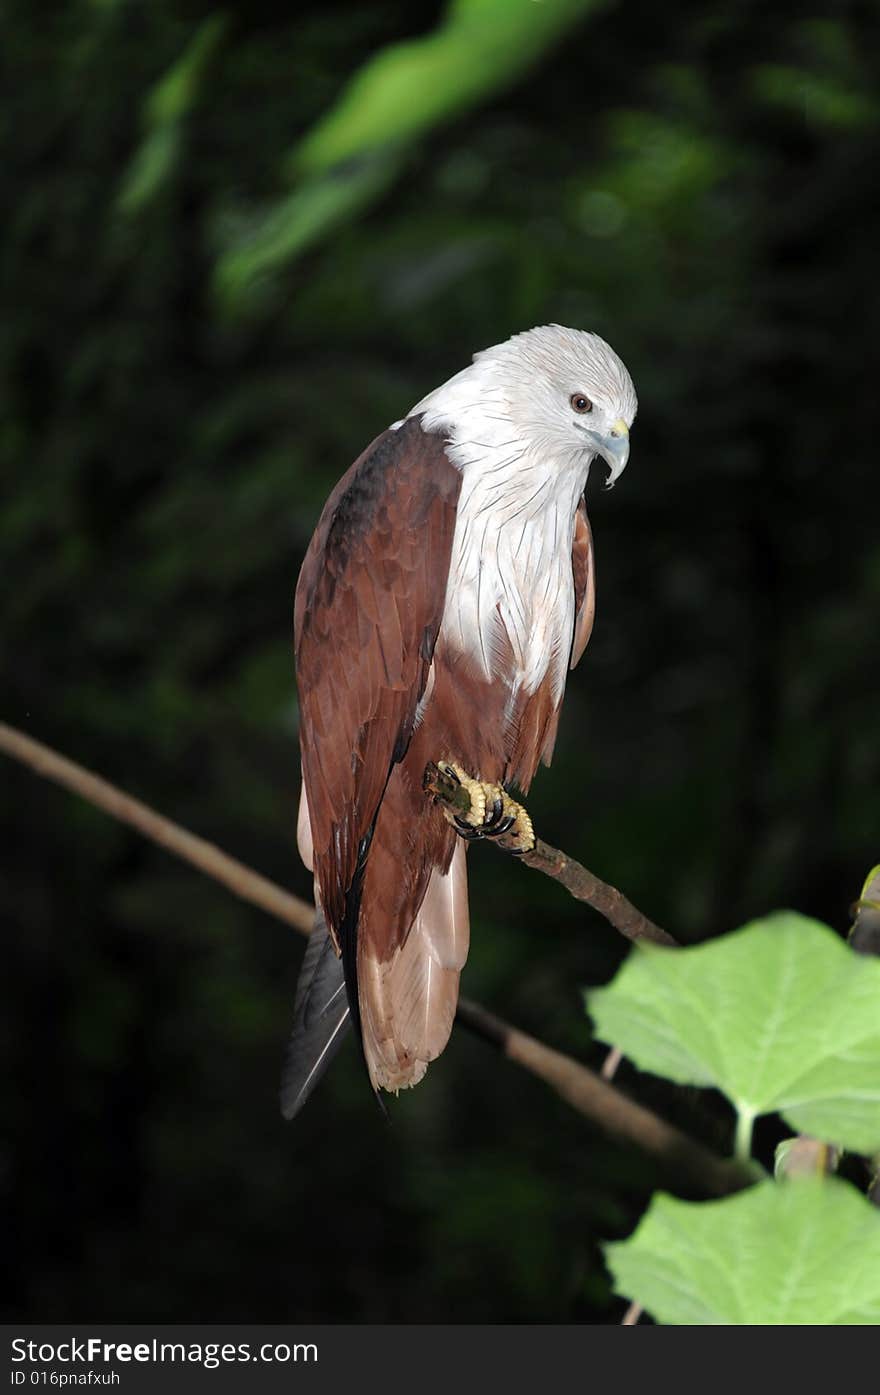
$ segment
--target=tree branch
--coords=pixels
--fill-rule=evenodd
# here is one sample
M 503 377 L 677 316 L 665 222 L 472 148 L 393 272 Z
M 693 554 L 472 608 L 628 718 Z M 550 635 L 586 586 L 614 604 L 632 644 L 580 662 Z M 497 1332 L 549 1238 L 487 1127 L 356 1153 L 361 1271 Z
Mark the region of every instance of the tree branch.
M 466 999 L 459 1001 L 458 1020 L 473 1033 L 502 1052 L 505 1057 L 542 1080 L 582 1116 L 656 1158 L 664 1172 L 683 1181 L 689 1189 L 712 1195 L 724 1195 L 748 1185 L 752 1178 L 736 1164 L 719 1157 L 613 1087 L 572 1058 L 554 1050 Z M 306 935 L 312 930 L 312 905 L 290 894 L 207 841 L 197 837 L 113 785 L 14 728 L 0 722 L 0 750 L 37 773 L 84 798 L 228 888 L 231 892 Z
M 237 896 L 257 906 L 305 934 L 310 934 L 314 919 L 314 910 L 308 903 L 288 893 L 244 864 L 229 856 L 211 843 L 194 835 L 113 785 L 14 728 L 0 722 L 0 749 L 35 772 L 80 796 L 225 886 Z
M 633 1101 L 572 1058 L 549 1047 L 467 999 L 459 999 L 458 1018 L 471 1030 L 496 1046 L 506 1057 L 539 1077 L 578 1112 L 599 1123 L 613 1135 L 656 1157 L 668 1179 L 674 1176 L 698 1192 L 721 1196 L 740 1189 L 754 1181 L 753 1177 L 732 1160 L 721 1158 L 662 1119 L 651 1111 Z
M 665 931 L 644 916 L 619 890 L 603 881 L 561 851 L 537 839 L 534 849 L 518 856 L 522 863 L 542 872 L 564 886 L 574 898 L 593 907 L 618 931 L 631 941 L 644 940 L 675 948 L 677 942 Z M 434 762 L 426 766 L 423 787 L 434 799 L 454 813 L 465 816 L 470 812 L 470 796 L 466 788 L 446 775 Z

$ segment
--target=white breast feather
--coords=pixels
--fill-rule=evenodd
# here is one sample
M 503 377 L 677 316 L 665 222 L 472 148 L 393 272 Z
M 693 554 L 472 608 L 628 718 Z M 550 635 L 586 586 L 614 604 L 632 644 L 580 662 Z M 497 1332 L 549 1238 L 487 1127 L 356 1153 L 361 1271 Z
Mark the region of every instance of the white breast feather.
M 574 628 L 574 591 L 571 558 L 576 505 L 585 485 L 588 466 L 583 459 L 555 461 L 518 438 L 498 388 L 479 359 L 417 405 L 412 414 L 423 414 L 424 429 L 447 431 L 450 457 L 463 473 L 441 631 L 446 643 L 468 655 L 488 680 L 497 676 L 511 646 L 516 667 L 511 700 L 521 689 L 532 694 L 550 670 L 555 700 L 562 698 Z

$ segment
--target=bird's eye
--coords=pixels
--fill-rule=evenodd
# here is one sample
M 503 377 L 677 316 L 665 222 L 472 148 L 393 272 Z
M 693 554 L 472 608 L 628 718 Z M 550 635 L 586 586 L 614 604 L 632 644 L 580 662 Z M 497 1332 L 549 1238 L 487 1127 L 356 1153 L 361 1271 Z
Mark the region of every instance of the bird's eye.
M 579 414 L 586 414 L 592 411 L 593 407 L 592 401 L 584 395 L 580 393 L 574 393 L 570 399 L 570 404 L 574 411 Z

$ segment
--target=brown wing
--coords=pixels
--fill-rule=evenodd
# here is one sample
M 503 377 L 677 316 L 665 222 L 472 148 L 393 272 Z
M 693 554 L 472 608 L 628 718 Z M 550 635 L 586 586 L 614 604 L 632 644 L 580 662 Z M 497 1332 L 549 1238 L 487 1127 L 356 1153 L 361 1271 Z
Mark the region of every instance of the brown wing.
M 577 665 L 586 647 L 592 631 L 595 612 L 595 581 L 592 536 L 586 510 L 585 500 L 582 495 L 576 512 L 572 556 L 576 616 L 570 664 L 571 670 Z
M 295 637 L 303 776 L 309 814 L 315 874 L 328 926 L 339 948 L 346 909 L 354 913 L 365 855 L 392 766 L 405 755 L 430 665 L 443 608 L 461 476 L 446 455 L 441 437 L 423 432 L 418 419 L 409 419 L 397 430 L 385 431 L 357 460 L 329 497 L 304 561 L 296 592 Z

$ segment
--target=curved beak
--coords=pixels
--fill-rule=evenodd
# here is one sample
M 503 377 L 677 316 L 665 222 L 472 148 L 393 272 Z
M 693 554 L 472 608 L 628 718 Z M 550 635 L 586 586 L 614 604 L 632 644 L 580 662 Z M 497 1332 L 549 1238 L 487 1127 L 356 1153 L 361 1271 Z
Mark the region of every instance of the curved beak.
M 609 472 L 605 487 L 610 489 L 625 469 L 629 454 L 629 430 L 622 418 L 613 423 L 609 433 L 605 435 L 590 431 L 597 452 L 606 462 L 609 468 Z

